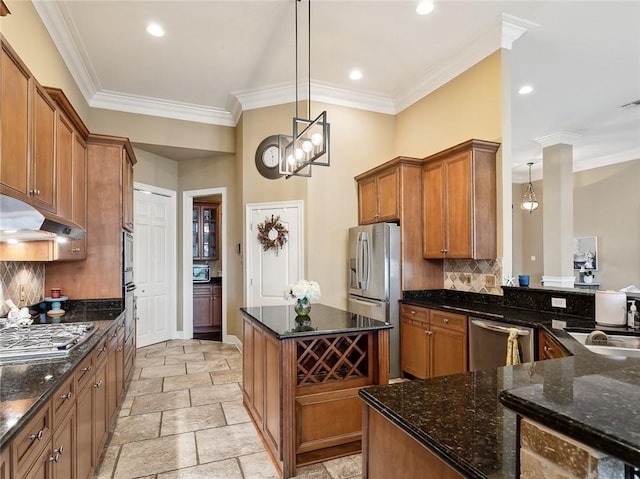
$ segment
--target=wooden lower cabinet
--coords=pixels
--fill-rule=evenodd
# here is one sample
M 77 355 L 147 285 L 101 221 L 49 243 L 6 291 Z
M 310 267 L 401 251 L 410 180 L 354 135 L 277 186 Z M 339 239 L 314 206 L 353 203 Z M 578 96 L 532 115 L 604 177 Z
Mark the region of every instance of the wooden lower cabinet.
M 538 355 L 537 360 L 546 360 L 566 357 L 571 355 L 567 352 L 566 352 L 564 348 L 548 334 L 542 329 L 538 329 L 538 348 L 537 353 Z
M 222 341 L 222 285 L 217 283 L 196 284 L 193 285 L 193 316 L 194 338 Z
M 26 425 L 22 427 L 0 453 L 0 479 L 91 479 L 96 471 L 107 438 L 123 396 L 128 377 L 125 371 L 125 347 L 123 322 L 121 317 L 96 346 L 76 367 L 74 371 L 56 390 L 46 405 L 36 412 Z M 135 355 L 134 350 L 129 356 L 132 362 Z M 135 340 L 128 340 L 135 347 Z
M 386 479 L 394 477 L 400 477 L 399 470 L 403 479 L 460 479 L 465 478 L 432 452 L 381 414 L 368 406 L 364 404 L 363 450 L 363 479 Z
M 423 308 L 402 304 L 400 308 L 401 322 L 400 326 L 401 348 L 401 367 L 402 373 L 421 379 L 460 373 L 468 371 L 467 316 Z
M 10 479 L 11 464 L 10 463 L 10 450 L 8 446 L 4 449 L 0 450 L 0 479 Z

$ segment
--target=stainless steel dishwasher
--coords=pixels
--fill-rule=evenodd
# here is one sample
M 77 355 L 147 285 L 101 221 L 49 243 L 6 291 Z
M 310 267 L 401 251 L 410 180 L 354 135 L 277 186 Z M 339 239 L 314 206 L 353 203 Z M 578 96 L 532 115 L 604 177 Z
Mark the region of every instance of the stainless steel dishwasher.
M 535 359 L 534 348 L 534 329 L 510 324 L 477 318 L 469 317 L 469 367 L 470 371 L 500 367 L 506 365 L 507 342 L 510 328 L 517 328 L 521 363 L 530 362 Z

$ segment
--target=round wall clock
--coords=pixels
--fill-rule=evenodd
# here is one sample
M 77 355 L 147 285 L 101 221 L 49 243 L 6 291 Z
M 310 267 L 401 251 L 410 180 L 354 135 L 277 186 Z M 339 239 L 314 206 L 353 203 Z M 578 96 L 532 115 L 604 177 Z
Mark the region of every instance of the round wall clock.
M 279 162 L 280 156 L 278 140 L 278 135 L 272 135 L 267 137 L 258 145 L 255 156 L 255 162 L 258 172 L 267 179 L 276 179 L 282 176 L 279 172 Z

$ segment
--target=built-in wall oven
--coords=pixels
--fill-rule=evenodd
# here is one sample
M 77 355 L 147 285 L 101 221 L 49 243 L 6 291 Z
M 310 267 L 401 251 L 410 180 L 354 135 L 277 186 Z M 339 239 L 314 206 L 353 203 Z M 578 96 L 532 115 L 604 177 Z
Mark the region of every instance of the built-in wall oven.
M 136 288 L 134 280 L 133 259 L 133 235 L 125 230 L 123 233 L 123 293 L 125 313 L 125 342 L 135 329 L 135 299 L 134 292 Z

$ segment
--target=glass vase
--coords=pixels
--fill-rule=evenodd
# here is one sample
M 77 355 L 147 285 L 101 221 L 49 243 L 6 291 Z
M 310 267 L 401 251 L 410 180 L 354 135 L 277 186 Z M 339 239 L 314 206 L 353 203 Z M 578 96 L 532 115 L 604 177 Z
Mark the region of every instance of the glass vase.
M 294 304 L 294 309 L 298 316 L 307 316 L 310 314 L 311 308 L 311 304 L 307 298 L 299 298 L 298 300 L 297 298 L 295 305 Z

